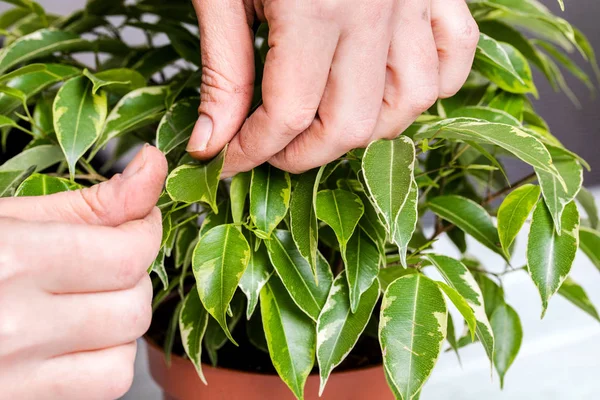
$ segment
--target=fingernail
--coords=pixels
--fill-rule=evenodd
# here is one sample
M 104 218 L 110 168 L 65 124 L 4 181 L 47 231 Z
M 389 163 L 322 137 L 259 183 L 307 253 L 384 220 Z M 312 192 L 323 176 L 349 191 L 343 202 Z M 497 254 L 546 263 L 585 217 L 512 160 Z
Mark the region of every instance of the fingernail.
M 204 114 L 200 114 L 196 123 L 191 137 L 186 149 L 187 152 L 200 152 L 205 150 L 211 137 L 213 128 L 213 124 L 212 120 L 208 115 Z
M 133 176 L 143 168 L 145 164 L 147 156 L 146 152 L 149 145 L 147 142 L 125 169 L 122 174 L 124 178 L 128 178 Z

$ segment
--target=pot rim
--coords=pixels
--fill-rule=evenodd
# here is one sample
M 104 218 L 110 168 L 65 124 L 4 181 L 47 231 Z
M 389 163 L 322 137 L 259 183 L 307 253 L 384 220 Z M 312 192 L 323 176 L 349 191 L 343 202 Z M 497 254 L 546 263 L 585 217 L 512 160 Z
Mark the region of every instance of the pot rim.
M 256 376 L 275 377 L 279 377 L 279 375 L 277 374 L 254 372 L 239 370 L 231 368 L 219 367 L 221 366 L 214 367 L 210 364 L 202 363 L 203 367 L 209 368 L 215 370 L 220 370 L 233 373 Z M 363 367 L 344 370 L 336 372 L 334 368 L 330 375 L 348 375 L 370 370 L 381 368 L 383 367 L 383 363 L 380 363 Z M 164 355 L 164 351 L 150 336 L 146 334 L 142 337 L 146 344 L 148 345 Z M 176 359 L 182 362 L 192 364 L 190 360 L 179 355 L 171 353 L 171 360 Z M 312 373 L 308 376 L 319 376 L 319 373 Z

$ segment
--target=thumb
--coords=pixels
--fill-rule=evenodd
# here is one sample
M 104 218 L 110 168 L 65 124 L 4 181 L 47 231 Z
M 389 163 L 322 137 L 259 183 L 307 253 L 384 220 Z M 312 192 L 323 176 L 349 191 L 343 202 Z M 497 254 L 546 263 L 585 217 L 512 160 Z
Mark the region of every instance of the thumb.
M 108 181 L 83 190 L 59 193 L 40 197 L 28 197 L 0 199 L 0 217 L 9 217 L 25 220 L 43 222 L 63 222 L 110 226 L 117 226 L 129 221 L 141 219 L 148 215 L 156 204 L 161 193 L 167 172 L 167 163 L 163 154 L 154 147 L 145 145 L 128 166 L 122 174 L 116 175 Z
M 201 100 L 198 119 L 186 150 L 193 156 L 200 159 L 210 159 L 220 152 L 239 130 L 248 114 L 251 105 L 255 74 L 252 32 L 250 27 L 252 19 L 251 8 L 252 0 L 193 0 L 199 23 L 202 67 Z

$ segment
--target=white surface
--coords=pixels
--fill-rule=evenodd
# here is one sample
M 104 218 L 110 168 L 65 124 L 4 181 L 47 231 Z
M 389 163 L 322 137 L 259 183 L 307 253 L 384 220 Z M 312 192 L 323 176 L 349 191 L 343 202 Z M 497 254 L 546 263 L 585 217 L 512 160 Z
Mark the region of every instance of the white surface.
M 462 369 L 453 353 L 445 353 L 440 359 L 421 396 L 421 400 L 447 399 L 484 400 L 509 399 L 545 400 L 558 399 L 583 400 L 599 398 L 600 385 L 600 324 L 557 294 L 552 298 L 545 318 L 540 321 L 541 301 L 537 290 L 526 272 L 521 271 L 506 275 L 504 282 L 506 301 L 519 313 L 523 327 L 523 341 L 520 352 L 505 378 L 505 388 L 501 392 L 497 375 L 490 379 L 490 364 L 480 344 L 473 344 L 461 350 Z M 593 303 L 600 306 L 600 273 L 580 251 L 577 256 L 570 276 L 584 287 Z M 503 263 L 500 257 L 476 243 L 470 242 L 472 254 L 476 254 L 486 267 L 502 269 Z M 514 260 L 525 260 L 526 235 L 520 235 Z M 443 251 L 449 254 L 454 251 L 448 243 L 442 243 Z

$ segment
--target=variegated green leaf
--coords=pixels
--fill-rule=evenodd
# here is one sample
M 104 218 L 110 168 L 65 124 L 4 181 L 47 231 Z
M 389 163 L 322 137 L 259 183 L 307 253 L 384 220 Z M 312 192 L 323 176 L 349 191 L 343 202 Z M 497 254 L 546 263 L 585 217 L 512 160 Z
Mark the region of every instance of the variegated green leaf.
M 298 399 L 304 399 L 304 386 L 314 364 L 316 344 L 316 332 L 314 322 L 301 311 L 292 300 L 286 289 L 277 276 L 273 276 L 264 287 L 260 294 L 261 311 L 263 326 L 271 360 L 280 377 L 292 391 Z
M 86 70 L 84 70 L 84 75 L 88 77 L 93 84 L 93 89 L 94 95 L 100 88 L 105 88 L 109 91 L 122 96 L 132 91 L 142 88 L 146 86 L 146 79 L 138 72 L 134 70 L 126 68 L 115 68 L 117 69 L 104 70 L 93 74 Z
M 201 236 L 203 235 L 211 229 L 217 226 L 227 224 L 232 222 L 231 214 L 229 205 L 229 201 L 224 200 L 217 205 L 218 214 L 211 210 L 207 213 L 202 223 L 199 234 Z
M 399 211 L 395 221 L 395 227 L 392 239 L 398 247 L 399 251 L 400 261 L 403 267 L 407 268 L 407 255 L 408 247 L 416 228 L 419 216 L 418 209 L 419 192 L 417 183 L 413 176 L 410 190 L 407 199 Z
M 107 98 L 105 93 L 92 94 L 92 83 L 84 77 L 77 77 L 71 79 L 64 84 L 58 92 L 53 103 L 53 123 L 57 138 L 66 158 L 72 179 L 74 176 L 77 162 L 100 136 L 107 113 Z
M 459 261 L 446 256 L 428 254 L 427 258 L 437 269 L 449 286 L 456 290 L 466 301 L 473 311 L 477 322 L 475 333 L 483 345 L 491 363 L 494 357 L 494 336 L 486 312 L 482 293 L 473 276 L 464 264 Z
M 384 368 L 393 391 L 399 395 L 399 399 L 412 400 L 419 392 L 431 373 L 441 352 L 447 329 L 447 308 L 444 297 L 436 284 L 428 278 L 420 274 L 410 274 L 396 280 L 389 285 L 383 296 L 379 329 L 379 339 L 382 350 Z
M 314 274 L 316 275 L 317 252 L 318 238 L 318 222 L 314 205 L 318 188 L 319 169 L 314 169 L 299 176 L 298 182 L 295 186 L 291 196 L 290 207 L 290 231 L 300 253 L 309 263 Z
M 527 248 L 527 264 L 529 273 L 538 289 L 542 300 L 542 318 L 546 311 L 550 297 L 555 294 L 569 273 L 571 269 L 579 243 L 579 213 L 574 202 L 567 204 L 562 215 L 561 231 L 559 235 L 555 229 L 550 211 L 544 202 L 540 201 L 534 211 Z
M 355 310 L 351 311 L 349 300 L 349 288 L 343 271 L 334 281 L 325 304 L 317 322 L 317 357 L 320 373 L 320 388 L 319 395 L 322 395 L 327 381 L 333 369 L 343 361 L 354 347 L 369 321 L 374 308 L 379 298 L 379 283 L 375 281 L 368 290 L 366 290 Z
M 187 253 L 188 253 L 189 249 L 193 243 L 198 237 L 198 228 L 195 223 L 191 222 L 184 225 L 179 228 L 176 235 L 175 242 L 175 266 L 179 268 L 184 265 Z
M 31 10 L 24 8 L 11 8 L 0 14 L 0 29 L 4 29 L 6 30 L 11 27 L 20 23 L 24 19 L 31 16 Z
M 231 213 L 232 213 L 233 222 L 237 224 L 244 222 L 243 219 L 245 208 L 250 187 L 251 172 L 242 172 L 244 173 L 239 173 L 232 178 L 230 188 Z
M 365 152 L 362 163 L 364 179 L 370 195 L 379 211 L 383 216 L 389 236 L 393 235 L 396 216 L 408 197 L 413 176 L 415 155 L 415 148 L 411 139 L 405 136 L 401 136 L 394 140 L 379 140 L 370 144 Z
M 600 271 L 600 232 L 596 231 L 596 230 L 581 226 L 579 232 L 580 244 L 580 249 L 584 252 L 596 267 Z
M 512 93 L 532 93 L 537 96 L 537 90 L 534 84 L 530 67 L 526 59 L 516 48 L 509 44 L 497 42 L 488 36 L 482 33 L 475 58 L 473 68 L 501 88 Z
M 60 31 L 49 29 L 42 29 L 20 38 L 15 41 L 5 48 L 0 53 L 0 74 L 6 71 L 16 65 L 24 63 L 30 60 L 47 56 L 55 52 L 68 50 L 71 51 L 88 47 L 87 42 L 74 33 Z
M 364 207 L 359 197 L 352 192 L 340 189 L 333 190 L 325 190 L 318 192 L 316 200 L 316 216 L 332 228 L 338 240 L 342 253 L 345 253 L 346 245 L 350 239 L 358 223 L 364 212 Z
M 472 0 L 474 6 L 480 5 L 488 10 L 494 17 L 502 20 L 515 27 L 523 28 L 539 37 L 546 39 L 555 43 L 570 51 L 576 46 L 585 55 L 577 40 L 573 27 L 565 20 L 552 14 L 543 4 L 536 0 L 529 0 L 525 1 L 517 0 Z M 477 8 L 473 7 L 471 11 L 476 12 Z
M 490 107 L 476 106 L 472 106 L 462 107 L 453 111 L 448 117 L 451 118 L 458 118 L 462 117 L 467 118 L 472 118 L 497 123 L 505 124 L 517 127 L 521 126 L 521 122 L 507 112 L 502 110 L 492 108 L 490 103 Z
M 218 213 L 217 202 L 217 192 L 226 152 L 226 147 L 220 154 L 205 165 L 187 164 L 178 167 L 169 174 L 166 181 L 166 189 L 169 195 L 174 201 L 190 203 L 202 202 L 210 206 L 214 213 Z
M 82 189 L 81 185 L 72 182 L 66 179 L 35 173 L 24 180 L 15 192 L 15 197 L 34 196 L 42 196 L 62 192 Z
M 41 71 L 27 73 L 14 78 L 6 83 L 6 87 L 18 90 L 25 95 L 26 99 L 34 96 L 44 89 L 53 85 L 61 81 L 66 80 L 79 74 L 80 70 L 74 67 L 68 65 L 54 64 L 45 64 L 46 69 Z M 0 113 L 6 115 L 10 113 L 22 105 L 22 101 L 16 98 L 3 93 L 0 96 Z
M 186 141 L 190 138 L 192 131 L 197 120 L 197 113 L 199 102 L 199 98 L 186 98 L 175 103 L 165 114 L 161 120 L 157 130 L 157 136 L 156 141 L 158 149 L 167 154 Z
M 265 239 L 270 237 L 272 232 L 287 214 L 289 206 L 291 191 L 291 181 L 288 173 L 271 166 L 269 163 L 252 170 L 252 174 L 250 190 L 250 216 L 257 229 L 254 233 L 258 236 Z
M 59 146 L 55 145 L 40 145 L 23 151 L 0 166 L 0 171 L 21 171 L 26 170 L 33 166 L 36 166 L 36 171 L 41 171 L 59 162 L 64 160 L 64 156 Z
M 95 147 L 95 152 L 106 145 L 108 141 L 114 138 L 157 121 L 161 118 L 165 109 L 165 100 L 168 93 L 168 86 L 155 86 L 151 87 L 141 88 L 133 91 L 124 96 L 111 111 L 108 116 L 102 134 Z
M 246 324 L 246 334 L 250 343 L 255 347 L 263 352 L 268 354 L 269 352 L 264 330 L 262 323 L 262 319 L 260 313 L 256 313 Z
M 241 278 L 248 264 L 251 250 L 244 236 L 234 225 L 229 224 L 215 227 L 204 234 L 200 239 L 194 251 L 192 264 L 200 299 L 206 309 L 217 321 L 228 337 L 233 343 L 237 344 L 231 335 L 227 326 L 226 315 L 229 305 Z
M 579 161 L 566 151 L 553 147 L 548 149 L 553 159 L 553 163 L 559 173 L 560 179 L 554 175 L 544 171 L 536 170 L 542 192 L 547 206 L 552 216 L 557 231 L 561 232 L 561 218 L 563 211 L 567 204 L 574 200 L 582 185 L 583 181 L 583 169 Z M 565 186 L 561 185 L 561 181 L 565 182 Z
M 12 196 L 15 188 L 17 187 L 27 178 L 34 172 L 34 167 L 33 167 L 25 171 L 0 171 L 0 197 L 8 197 Z
M 273 272 L 273 268 L 265 245 L 261 244 L 255 251 L 253 245 L 249 246 L 252 248 L 248 265 L 239 283 L 239 287 L 243 291 L 247 298 L 247 310 L 246 314 L 248 321 L 253 314 L 259 299 L 260 293 L 262 289 L 269 279 Z
M 53 112 L 52 108 L 53 104 L 53 99 L 48 96 L 41 96 L 38 100 L 34 108 L 32 130 L 35 138 L 46 138 L 54 132 L 53 119 Z
M 502 70 L 511 75 L 516 80 L 521 83 L 524 82 L 514 67 L 508 54 L 499 42 L 487 35 L 481 33 L 477 47 L 475 58 L 476 62 L 482 63 L 487 67 L 493 67 L 499 70 Z
M 481 120 L 466 118 L 457 118 L 455 119 L 447 119 L 437 123 L 423 127 L 415 136 L 415 140 L 435 137 L 438 138 L 471 141 L 482 144 L 489 144 L 498 146 L 508 151 L 523 161 L 539 169 L 559 177 L 559 175 L 552 163 L 551 155 L 542 143 L 529 132 L 510 125 L 494 123 Z
M 497 307 L 492 315 L 490 323 L 493 330 L 496 341 L 494 364 L 500 378 L 500 387 L 504 388 L 504 380 L 506 373 L 512 364 L 518 353 L 522 342 L 523 333 L 519 316 L 513 308 L 504 302 Z
M 378 245 L 381 253 L 385 253 L 384 248 L 386 241 L 386 229 L 379 216 L 375 207 L 364 192 L 358 192 L 359 197 L 360 197 L 364 207 L 364 213 L 359 223 L 360 228 Z
M 499 208 L 497 217 L 500 242 L 507 255 L 509 254 L 509 250 L 511 245 L 523 226 L 526 220 L 535 206 L 540 196 L 540 187 L 535 185 L 525 185 L 512 191 L 504 200 Z
M 405 268 L 401 266 L 393 266 L 379 269 L 378 278 L 382 291 L 385 291 L 389 285 L 397 279 L 406 275 L 418 273 L 418 270 L 414 268 Z
M 356 312 L 359 306 L 360 299 L 364 292 L 368 290 L 376 279 L 378 275 L 381 259 L 379 251 L 376 244 L 359 227 L 349 240 L 347 249 L 343 254 L 344 262 L 349 289 L 349 297 L 352 313 Z
M 569 277 L 567 277 L 557 292 L 570 302 L 595 319 L 600 322 L 600 317 L 596 309 L 583 288 Z
M 159 278 L 163 286 L 163 290 L 166 291 L 169 286 L 169 277 L 165 267 L 165 250 L 166 249 L 162 248 L 155 259 L 150 268 L 150 271 L 154 272 Z
M 316 321 L 326 300 L 333 279 L 330 268 L 326 260 L 319 253 L 317 261 L 317 269 L 318 285 L 316 282 L 309 263 L 299 252 L 293 240 L 290 232 L 282 230 L 276 230 L 269 241 L 265 241 L 271 262 L 293 300 L 310 318 Z
M 483 297 L 485 308 L 485 312 L 489 319 L 492 315 L 496 307 L 504 302 L 504 293 L 503 288 L 499 286 L 496 282 L 484 274 L 476 274 L 475 277 L 478 285 L 481 290 Z
M 36 72 L 43 71 L 47 69 L 45 64 L 31 64 L 22 67 L 16 70 L 9 73 L 4 74 L 0 76 L 0 84 L 5 84 L 3 83 L 13 79 L 20 76 Z
M 181 334 L 181 338 L 184 349 L 187 355 L 192 362 L 200 378 L 204 384 L 207 384 L 206 380 L 202 371 L 202 364 L 201 360 L 202 352 L 202 342 L 207 327 L 209 315 L 203 306 L 198 296 L 198 292 L 195 287 L 186 295 L 179 318 L 179 327 Z
M 444 282 L 436 281 L 436 283 L 461 314 L 463 317 L 471 335 L 471 339 L 475 339 L 477 321 L 473 310 L 469 304 L 463 296 L 455 289 Z
M 490 249 L 505 258 L 507 258 L 500 246 L 500 241 L 498 232 L 486 210 L 481 206 L 473 201 L 464 197 L 455 195 L 442 196 L 437 197 L 429 201 L 428 205 L 431 210 L 441 218 L 452 223 Z
M 218 365 L 218 351 L 227 343 L 228 337 L 219 324 L 214 318 L 209 317 L 209 319 L 204 338 L 204 345 L 207 351 L 207 354 L 214 368 Z M 229 308 L 227 322 L 227 326 L 230 332 L 234 330 L 241 318 L 244 312 L 244 295 L 238 291 L 234 295 Z
M 578 203 L 580 204 L 587 215 L 589 224 L 592 229 L 597 229 L 599 220 L 598 215 L 598 209 L 596 203 L 595 197 L 589 190 L 584 187 L 582 187 L 578 194 L 576 198 Z

